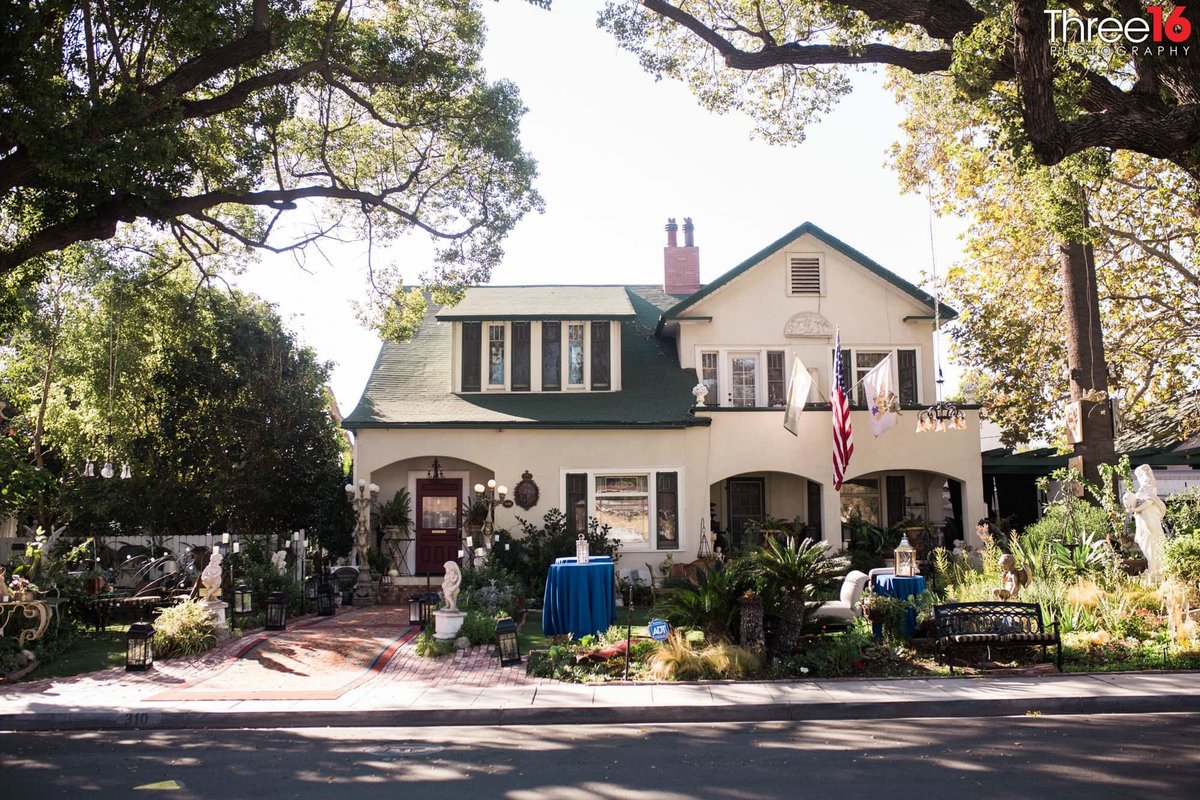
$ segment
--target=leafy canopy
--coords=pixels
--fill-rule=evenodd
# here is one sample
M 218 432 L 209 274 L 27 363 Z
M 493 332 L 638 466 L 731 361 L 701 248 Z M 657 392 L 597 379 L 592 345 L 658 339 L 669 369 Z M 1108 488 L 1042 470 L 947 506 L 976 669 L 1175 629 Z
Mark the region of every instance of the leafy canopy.
M 112 238 L 122 224 L 141 220 L 170 236 L 188 259 L 238 248 L 288 249 L 329 237 L 385 242 L 412 232 L 424 232 L 437 246 L 427 282 L 455 285 L 484 281 L 501 256 L 500 241 L 519 219 L 542 202 L 531 186 L 536 169 L 516 138 L 523 107 L 513 84 L 487 81 L 479 62 L 484 32 L 478 0 L 315 0 L 199 0 L 195 2 L 38 0 L 0 8 L 0 248 L 0 283 L 42 257 L 79 242 Z M 375 287 L 386 298 L 399 281 L 384 275 Z M 285 225 L 284 212 L 300 208 L 304 213 Z M 20 282 L 37 282 L 36 265 Z

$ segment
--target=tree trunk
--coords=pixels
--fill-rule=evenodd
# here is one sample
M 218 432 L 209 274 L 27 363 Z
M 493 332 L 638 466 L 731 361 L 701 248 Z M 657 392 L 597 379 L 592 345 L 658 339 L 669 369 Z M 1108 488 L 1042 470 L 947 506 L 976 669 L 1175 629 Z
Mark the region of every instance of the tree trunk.
M 1099 464 L 1115 464 L 1114 429 L 1108 394 L 1108 373 L 1103 346 L 1094 255 L 1091 243 L 1069 242 L 1060 246 L 1061 258 L 1063 303 L 1067 341 L 1067 356 L 1071 400 L 1080 402 L 1082 441 L 1074 445 L 1072 464 L 1083 473 L 1086 480 L 1100 487 Z

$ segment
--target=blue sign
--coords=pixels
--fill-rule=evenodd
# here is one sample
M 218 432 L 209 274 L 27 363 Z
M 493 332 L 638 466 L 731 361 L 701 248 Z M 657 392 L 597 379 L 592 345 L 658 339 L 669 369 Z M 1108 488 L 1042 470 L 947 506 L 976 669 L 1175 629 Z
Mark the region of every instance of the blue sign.
M 666 621 L 656 618 L 649 621 L 648 626 L 649 635 L 653 639 L 659 642 L 665 641 L 669 636 L 671 630 L 669 625 Z

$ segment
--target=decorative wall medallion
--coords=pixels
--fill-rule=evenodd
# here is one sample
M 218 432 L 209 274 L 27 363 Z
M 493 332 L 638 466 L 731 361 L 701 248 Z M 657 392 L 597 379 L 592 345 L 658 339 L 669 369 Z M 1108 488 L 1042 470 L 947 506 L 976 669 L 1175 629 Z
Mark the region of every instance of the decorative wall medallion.
M 832 337 L 834 332 L 831 324 L 827 318 L 816 312 L 799 312 L 790 317 L 783 328 L 785 337 L 806 338 L 825 338 Z
M 532 474 L 528 471 L 522 472 L 522 479 L 516 486 L 513 493 L 513 498 L 516 504 L 525 510 L 529 510 L 538 503 L 540 495 L 539 489 L 537 485 L 532 479 Z

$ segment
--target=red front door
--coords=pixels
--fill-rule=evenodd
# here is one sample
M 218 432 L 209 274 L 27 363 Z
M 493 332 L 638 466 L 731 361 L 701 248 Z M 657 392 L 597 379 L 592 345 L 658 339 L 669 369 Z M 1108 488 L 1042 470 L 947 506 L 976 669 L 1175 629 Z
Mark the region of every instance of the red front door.
M 444 562 L 457 559 L 461 544 L 461 504 L 462 490 L 461 479 L 417 479 L 416 491 L 417 522 L 415 572 L 420 575 L 444 575 Z

